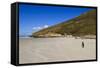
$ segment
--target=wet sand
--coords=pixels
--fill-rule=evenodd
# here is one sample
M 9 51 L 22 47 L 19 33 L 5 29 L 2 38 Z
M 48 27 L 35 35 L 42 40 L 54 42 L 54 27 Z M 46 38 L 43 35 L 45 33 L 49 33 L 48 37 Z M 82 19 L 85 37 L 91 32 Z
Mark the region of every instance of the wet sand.
M 96 59 L 96 40 L 94 39 L 83 39 L 84 43 L 84 48 L 82 48 L 82 39 L 68 38 L 20 38 L 19 41 L 19 62 L 20 64 L 27 63 L 37 63 L 46 62 L 65 61 L 70 61 L 83 60 L 87 60 Z

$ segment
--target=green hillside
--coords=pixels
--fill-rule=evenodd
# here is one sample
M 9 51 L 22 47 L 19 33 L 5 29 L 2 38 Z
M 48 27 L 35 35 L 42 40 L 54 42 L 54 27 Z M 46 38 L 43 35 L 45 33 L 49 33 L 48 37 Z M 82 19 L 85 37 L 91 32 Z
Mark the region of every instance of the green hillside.
M 32 36 L 36 36 L 35 37 L 40 35 L 44 35 L 48 33 L 55 33 L 59 34 L 64 35 L 64 34 L 76 36 L 91 35 L 96 35 L 96 10 L 91 10 L 83 14 L 81 14 L 81 15 L 74 18 L 70 20 L 62 22 L 53 26 L 46 28 L 32 34 Z

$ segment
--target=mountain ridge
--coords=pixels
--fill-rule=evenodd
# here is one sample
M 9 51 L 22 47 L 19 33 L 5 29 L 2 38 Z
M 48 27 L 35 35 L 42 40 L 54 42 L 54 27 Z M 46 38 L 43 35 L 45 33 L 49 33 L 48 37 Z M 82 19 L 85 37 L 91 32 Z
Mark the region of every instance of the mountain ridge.
M 41 30 L 31 34 L 33 35 L 31 36 L 35 37 L 41 35 L 45 36 L 45 34 L 53 33 L 54 35 L 54 33 L 57 34 L 66 35 L 64 34 L 76 36 L 92 35 L 96 35 L 96 10 L 94 9 L 95 10 L 91 10 L 78 16 L 74 18 L 60 23 L 47 28 Z

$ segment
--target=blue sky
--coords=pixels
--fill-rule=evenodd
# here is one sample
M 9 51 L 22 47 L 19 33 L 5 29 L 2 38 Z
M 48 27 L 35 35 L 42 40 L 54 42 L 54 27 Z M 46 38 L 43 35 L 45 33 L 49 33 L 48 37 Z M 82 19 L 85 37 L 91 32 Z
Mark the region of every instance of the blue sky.
M 19 7 L 19 35 L 31 35 L 32 33 L 44 28 L 47 28 L 48 27 L 62 22 L 73 18 L 80 15 L 81 14 L 90 10 L 92 9 L 90 8 L 86 8 L 72 7 L 66 7 L 52 6 L 47 6 L 33 5 L 24 4 L 20 4 Z

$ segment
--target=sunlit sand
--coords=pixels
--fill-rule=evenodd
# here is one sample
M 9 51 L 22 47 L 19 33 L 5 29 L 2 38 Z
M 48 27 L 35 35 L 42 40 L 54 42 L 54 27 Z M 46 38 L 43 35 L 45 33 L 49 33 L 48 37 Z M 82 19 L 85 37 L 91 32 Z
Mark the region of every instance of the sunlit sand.
M 19 41 L 19 61 L 20 65 L 22 63 L 37 63 L 46 62 L 65 61 L 69 61 L 84 60 L 89 60 L 96 59 L 96 40 L 94 39 L 83 39 L 84 43 L 84 48 L 82 48 L 82 39 L 68 38 L 20 38 Z

